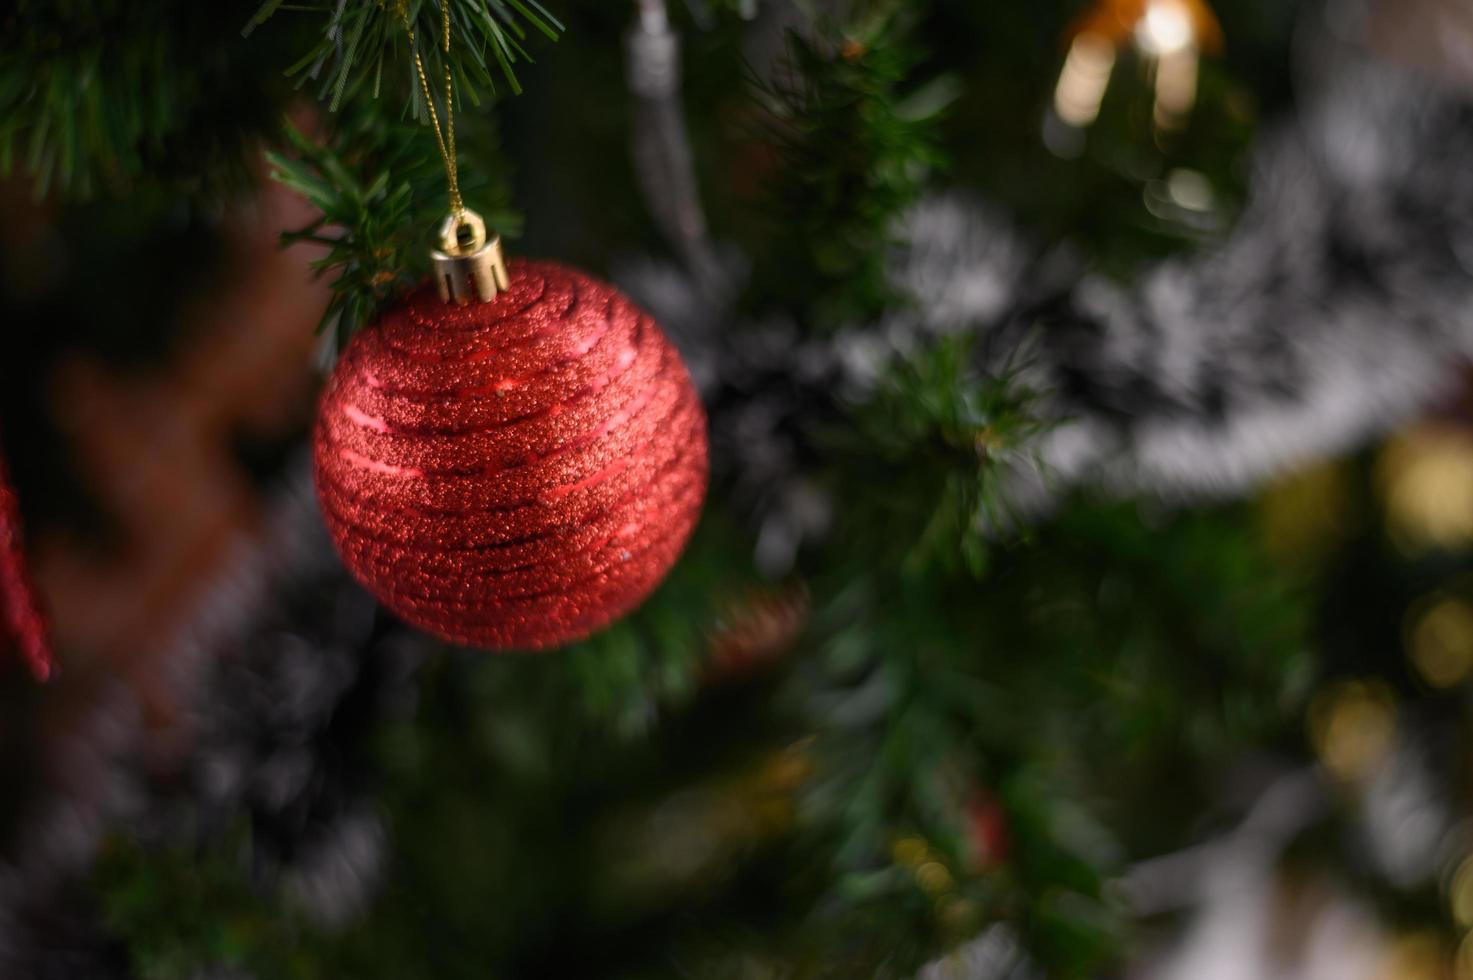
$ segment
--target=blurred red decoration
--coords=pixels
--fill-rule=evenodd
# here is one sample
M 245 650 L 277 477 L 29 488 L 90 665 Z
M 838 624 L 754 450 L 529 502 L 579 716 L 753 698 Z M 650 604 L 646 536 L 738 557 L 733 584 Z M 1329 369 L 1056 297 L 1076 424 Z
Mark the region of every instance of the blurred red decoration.
M 995 868 L 1007 860 L 1010 848 L 1007 813 L 997 799 L 985 791 L 977 790 L 966 806 L 967 836 L 970 846 L 972 865 L 975 871 L 980 872 Z
M 807 589 L 800 584 L 778 588 L 755 587 L 726 604 L 725 612 L 712 633 L 710 666 L 712 680 L 732 680 L 746 677 L 778 662 L 796 642 L 807 622 L 810 607 Z
M 453 642 L 499 649 L 544 649 L 584 637 L 633 609 L 654 589 L 679 556 L 698 518 L 708 478 L 706 418 L 683 362 L 652 319 L 611 286 L 552 263 L 512 262 L 509 290 L 488 303 L 459 307 L 442 302 L 430 286 L 420 289 L 351 342 L 324 390 L 314 436 L 316 482 L 328 528 L 349 569 L 391 610 L 413 624 Z
M 221 613 L 220 600 L 260 542 L 263 516 L 259 491 L 239 457 L 241 443 L 271 446 L 293 437 L 310 420 L 313 403 L 315 328 L 330 290 L 310 276 L 309 263 L 319 252 L 306 246 L 280 249 L 279 229 L 304 224 L 315 213 L 307 202 L 280 184 L 264 180 L 258 194 L 227 209 L 222 218 L 221 278 L 181 310 L 181 337 L 169 357 L 147 368 L 113 365 L 86 353 L 66 359 L 48 380 L 49 404 L 66 447 L 113 533 L 99 537 L 62 524 L 29 526 L 34 578 L 49 615 L 53 642 L 61 649 L 78 651 L 90 667 L 119 671 L 145 696 L 151 713 L 173 711 L 178 679 L 165 665 L 176 652 L 190 647 L 198 627 Z
M 18 500 L 13 490 L 4 458 L 0 454 L 0 654 L 7 654 L 13 649 L 25 663 L 37 680 L 44 681 L 51 676 L 54 666 L 47 628 L 28 573 L 23 548 Z

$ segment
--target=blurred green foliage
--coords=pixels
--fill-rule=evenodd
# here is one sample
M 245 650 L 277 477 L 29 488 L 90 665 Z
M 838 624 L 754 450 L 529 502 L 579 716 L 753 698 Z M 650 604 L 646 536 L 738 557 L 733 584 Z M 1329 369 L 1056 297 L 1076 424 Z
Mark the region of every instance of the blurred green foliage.
M 287 4 L 285 0 L 264 0 L 245 28 L 247 35 L 282 11 L 311 13 L 319 28 L 316 43 L 286 73 L 303 81 L 320 80 L 318 95 L 334 112 L 352 98 L 407 95 L 413 103 L 415 118 L 427 122 L 430 114 L 422 98 L 414 60 L 417 55 L 437 96 L 443 89 L 441 83 L 449 66 L 460 96 L 477 106 L 484 92 L 495 92 L 498 73 L 515 93 L 520 91 L 514 65 L 532 59 L 524 44 L 531 30 L 555 41 L 563 25 L 537 0 L 442 0 L 450 6 L 424 0 L 343 3 L 324 1 Z M 412 29 L 416 37 L 411 48 L 407 34 Z M 383 90 L 386 76 L 390 83 L 388 94 Z M 444 36 L 447 19 L 451 36 Z
M 758 299 L 808 313 L 814 326 L 829 329 L 876 315 L 897 301 L 886 276 L 896 217 L 917 201 L 942 161 L 937 132 L 942 111 L 955 95 L 955 81 L 942 75 L 918 85 L 914 74 L 921 57 L 909 29 L 916 16 L 905 3 L 858 3 L 859 13 L 809 32 L 788 33 L 786 55 L 771 79 L 753 77 L 751 84 L 764 111 L 760 141 L 775 152 L 774 169 L 767 175 L 765 211 L 775 222 L 770 248 L 760 251 L 757 279 L 769 293 Z
M 240 40 L 239 30 L 251 8 L 246 0 L 202 4 L 168 0 L 20 0 L 0 15 L 0 175 L 20 171 L 32 177 L 38 197 L 53 191 L 71 198 L 130 194 L 138 184 L 167 186 L 174 194 L 206 194 L 216 198 L 251 185 L 259 143 L 278 137 L 289 88 L 282 82 L 274 46 L 286 42 L 281 31 L 273 31 L 254 46 Z

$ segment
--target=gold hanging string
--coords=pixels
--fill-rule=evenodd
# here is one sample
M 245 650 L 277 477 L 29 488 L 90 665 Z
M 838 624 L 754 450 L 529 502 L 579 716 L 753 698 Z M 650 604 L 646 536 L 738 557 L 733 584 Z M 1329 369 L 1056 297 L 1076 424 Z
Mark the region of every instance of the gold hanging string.
M 442 26 L 445 78 L 445 107 L 446 123 L 443 131 L 425 68 L 418 47 L 414 27 L 409 15 L 407 3 L 401 3 L 399 8 L 412 50 L 416 69 L 447 175 L 450 214 L 458 226 L 466 211 L 460 192 L 454 121 L 453 92 L 453 74 L 449 57 L 451 46 L 450 0 L 439 0 L 443 18 Z
M 499 236 L 488 236 L 484 221 L 478 214 L 465 208 L 460 191 L 455 131 L 453 74 L 450 58 L 452 38 L 450 0 L 438 0 L 442 15 L 445 124 L 443 128 L 417 41 L 413 18 L 409 14 L 410 0 L 395 0 L 395 6 L 408 36 L 418 77 L 447 176 L 449 213 L 438 229 L 438 248 L 431 251 L 434 279 L 441 299 L 463 305 L 475 302 L 489 303 L 510 286 L 508 272 L 502 253 Z

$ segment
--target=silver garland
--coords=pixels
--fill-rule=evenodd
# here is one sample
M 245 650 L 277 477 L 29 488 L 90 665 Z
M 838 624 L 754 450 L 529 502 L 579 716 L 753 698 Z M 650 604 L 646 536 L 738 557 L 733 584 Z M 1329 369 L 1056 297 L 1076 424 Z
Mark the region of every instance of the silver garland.
M 730 305 L 747 267 L 729 248 L 713 290 L 708 267 L 698 275 L 687 265 L 632 259 L 615 271 L 620 284 L 670 326 L 713 404 L 714 456 L 732 465 L 731 482 L 755 507 L 763 526 L 762 565 L 782 573 L 804 538 L 823 531 L 827 507 L 802 469 L 803 412 L 810 400 L 862 397 L 894 360 L 949 332 L 966 332 L 978 338 L 982 374 L 1021 363 L 1052 427 L 1012 476 L 1009 495 L 1019 512 L 1046 509 L 1060 491 L 1082 485 L 1178 500 L 1236 495 L 1289 468 L 1349 449 L 1408 420 L 1457 387 L 1462 360 L 1473 350 L 1473 109 L 1463 94 L 1437 79 L 1383 60 L 1319 24 L 1306 29 L 1298 113 L 1267 132 L 1254 157 L 1249 201 L 1235 227 L 1214 248 L 1149 268 L 1131 284 L 1075 267 L 1029 242 L 996 210 L 966 191 L 934 195 L 899 221 L 891 281 L 906 301 L 880 320 L 815 339 L 779 313 L 760 323 L 736 322 Z

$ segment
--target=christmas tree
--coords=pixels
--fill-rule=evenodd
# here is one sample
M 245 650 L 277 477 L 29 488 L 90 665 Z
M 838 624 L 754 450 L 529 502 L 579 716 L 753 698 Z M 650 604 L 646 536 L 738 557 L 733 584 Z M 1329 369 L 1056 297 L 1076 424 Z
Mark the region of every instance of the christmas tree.
M 1022 5 L 923 0 L 341 1 L 19 0 L 0 14 L 0 436 L 0 976 L 23 978 L 895 977 L 1044 978 L 1473 977 L 1473 880 L 1467 738 L 1473 714 L 1473 397 L 1473 20 L 1459 0 L 1058 0 Z

